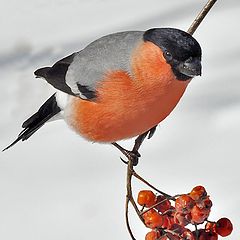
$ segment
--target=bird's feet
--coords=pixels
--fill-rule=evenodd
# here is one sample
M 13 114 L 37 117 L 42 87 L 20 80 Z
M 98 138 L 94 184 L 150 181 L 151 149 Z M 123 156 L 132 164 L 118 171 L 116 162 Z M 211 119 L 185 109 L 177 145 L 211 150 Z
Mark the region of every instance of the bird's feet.
M 135 152 L 126 150 L 126 153 L 124 155 L 127 157 L 128 161 L 126 161 L 122 158 L 120 156 L 120 158 L 122 161 L 123 162 L 126 164 L 128 164 L 129 161 L 131 161 L 134 167 L 135 166 L 138 164 L 139 157 L 141 157 L 140 153 L 139 152 Z
M 154 135 L 155 131 L 157 126 L 154 126 L 154 127 L 144 133 L 140 135 L 135 139 L 135 143 L 133 148 L 132 151 L 127 150 L 125 149 L 115 142 L 112 143 L 112 145 L 113 145 L 117 148 L 127 157 L 128 161 L 126 161 L 121 158 L 120 158 L 124 163 L 128 164 L 129 161 L 131 161 L 134 167 L 135 166 L 139 163 L 138 162 L 139 157 L 141 157 L 140 153 L 138 151 L 143 142 L 146 137 L 149 139 Z
M 126 164 L 128 164 L 129 161 L 131 161 L 133 165 L 134 166 L 135 166 L 139 163 L 138 162 L 139 157 L 141 157 L 140 153 L 137 151 L 132 150 L 132 151 L 127 150 L 122 147 L 118 144 L 114 142 L 115 143 L 111 143 L 116 147 L 117 147 L 128 160 L 127 161 L 122 158 L 119 158 Z

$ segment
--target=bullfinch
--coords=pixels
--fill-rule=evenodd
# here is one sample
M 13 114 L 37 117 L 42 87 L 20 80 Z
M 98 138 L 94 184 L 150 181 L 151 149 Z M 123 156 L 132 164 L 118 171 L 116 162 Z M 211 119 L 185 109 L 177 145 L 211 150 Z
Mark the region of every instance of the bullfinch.
M 26 140 L 47 122 L 57 116 L 62 117 L 71 128 L 80 135 L 91 142 L 110 143 L 119 148 L 126 155 L 131 152 L 121 148 L 117 141 L 130 138 L 150 132 L 150 134 L 154 132 L 156 126 L 170 114 L 180 100 L 192 78 L 201 74 L 201 58 L 202 52 L 199 43 L 187 32 L 173 28 L 155 28 L 144 31 L 128 31 L 111 34 L 100 38 L 87 45 L 83 50 L 74 53 L 58 61 L 51 67 L 43 67 L 34 72 L 37 78 L 43 78 L 57 90 L 39 109 L 39 110 L 22 124 L 23 129 L 14 142 L 4 149 L 8 149 L 20 140 Z

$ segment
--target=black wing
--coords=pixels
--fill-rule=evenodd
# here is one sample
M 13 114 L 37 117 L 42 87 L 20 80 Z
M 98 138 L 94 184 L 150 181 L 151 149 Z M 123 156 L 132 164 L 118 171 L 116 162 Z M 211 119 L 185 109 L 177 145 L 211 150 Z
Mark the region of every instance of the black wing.
M 77 95 L 73 93 L 71 89 L 66 83 L 66 79 L 65 79 L 68 68 L 74 59 L 75 53 L 72 54 L 62 59 L 57 62 L 51 67 L 47 67 L 41 68 L 35 71 L 34 73 L 36 76 L 37 77 L 41 77 L 45 79 L 46 79 L 47 82 L 57 89 L 62 91 L 66 93 L 71 95 L 76 96 Z

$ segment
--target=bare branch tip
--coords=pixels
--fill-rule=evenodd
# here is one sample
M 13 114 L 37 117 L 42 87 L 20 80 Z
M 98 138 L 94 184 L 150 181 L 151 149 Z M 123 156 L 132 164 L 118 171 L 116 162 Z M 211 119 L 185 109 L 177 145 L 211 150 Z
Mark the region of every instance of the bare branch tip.
M 197 16 L 189 28 L 187 32 L 192 35 L 194 34 L 194 33 L 197 29 L 203 20 L 206 16 L 213 6 L 217 1 L 218 0 L 208 0 L 208 2 L 206 4 Z

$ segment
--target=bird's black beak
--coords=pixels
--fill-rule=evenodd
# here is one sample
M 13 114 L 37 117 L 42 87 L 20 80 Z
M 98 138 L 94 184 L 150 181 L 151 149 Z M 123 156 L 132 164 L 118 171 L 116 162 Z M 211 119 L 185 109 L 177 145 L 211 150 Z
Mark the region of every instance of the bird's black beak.
M 190 77 L 194 77 L 200 75 L 201 77 L 201 71 L 202 67 L 201 64 L 201 60 L 198 58 L 194 58 L 190 57 L 190 58 L 183 62 L 179 64 L 178 69 L 179 72 L 185 75 Z

